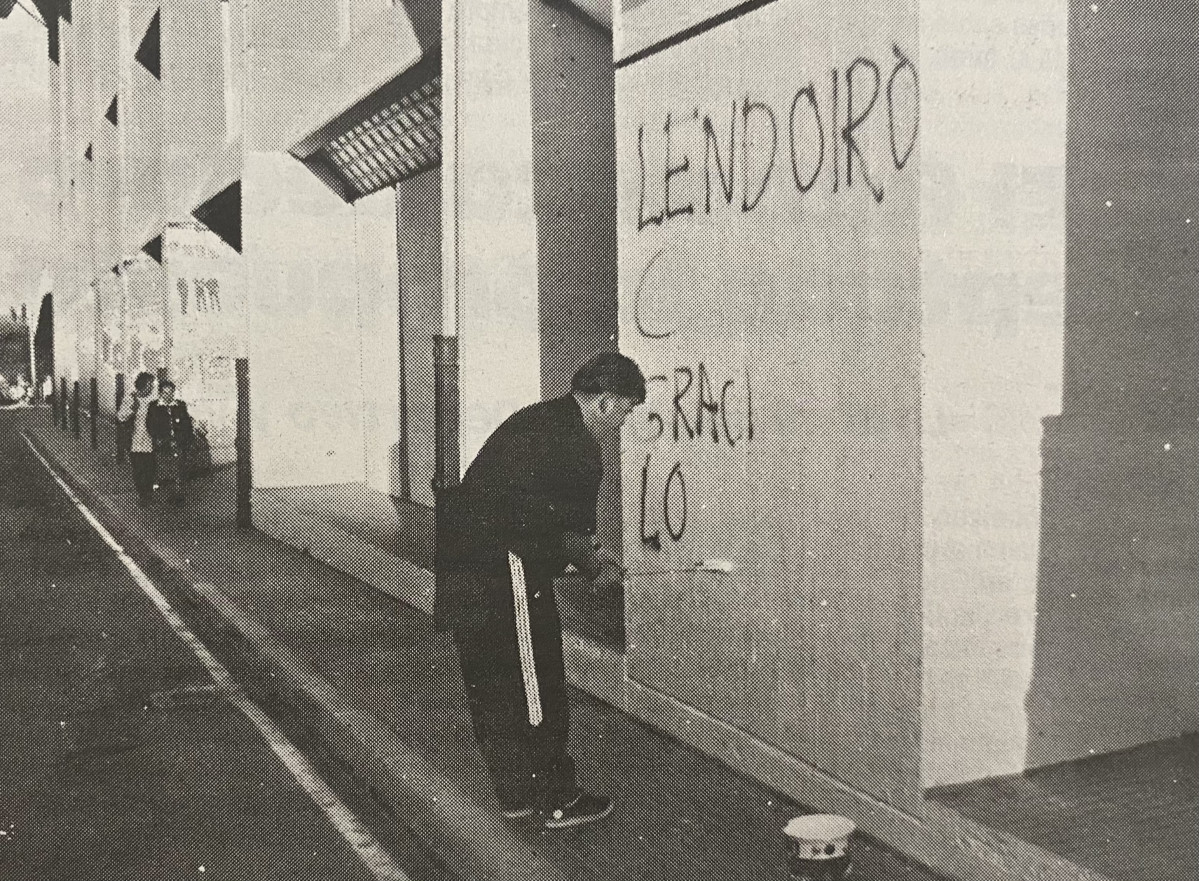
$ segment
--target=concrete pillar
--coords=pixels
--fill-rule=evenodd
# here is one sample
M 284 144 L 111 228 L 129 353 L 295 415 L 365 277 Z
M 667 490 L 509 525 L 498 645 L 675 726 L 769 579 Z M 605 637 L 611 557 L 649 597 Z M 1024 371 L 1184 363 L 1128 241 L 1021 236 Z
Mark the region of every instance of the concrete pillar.
M 1023 0 L 1000 9 L 941 1 L 921 5 L 921 188 L 923 632 L 922 764 L 925 787 L 1022 770 L 1026 732 L 1024 701 L 1031 671 L 1037 580 L 1041 422 L 1058 409 L 1061 391 L 1061 338 L 1064 238 L 1065 103 L 1067 43 L 1065 6 Z
M 445 0 L 442 26 L 443 152 L 443 289 L 446 303 L 442 336 L 459 335 L 462 464 L 469 463 L 490 432 L 512 411 L 540 398 L 540 360 L 537 280 L 537 230 L 533 211 L 529 33 L 529 10 L 527 4 L 501 5 Z

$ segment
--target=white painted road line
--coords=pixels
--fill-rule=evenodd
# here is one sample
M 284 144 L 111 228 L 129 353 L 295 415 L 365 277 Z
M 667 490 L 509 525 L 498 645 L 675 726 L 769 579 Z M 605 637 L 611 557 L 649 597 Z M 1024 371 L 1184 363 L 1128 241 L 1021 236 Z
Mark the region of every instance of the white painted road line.
M 253 723 L 268 744 L 312 799 L 324 812 L 333 826 L 378 881 L 411 881 L 357 818 L 320 777 L 316 770 L 261 709 L 233 680 L 226 669 L 191 631 L 150 579 L 78 497 L 26 436 L 26 444 L 86 520 L 113 551 L 139 586 L 155 605 L 173 630 L 205 666 L 220 692 Z

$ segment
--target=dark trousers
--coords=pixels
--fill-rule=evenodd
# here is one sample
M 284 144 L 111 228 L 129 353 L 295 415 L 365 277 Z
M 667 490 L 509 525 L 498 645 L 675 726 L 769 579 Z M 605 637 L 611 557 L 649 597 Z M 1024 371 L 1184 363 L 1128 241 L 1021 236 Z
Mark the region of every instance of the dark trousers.
M 183 486 L 183 457 L 181 451 L 172 445 L 164 445 L 156 451 L 156 462 L 157 480 L 160 487 L 171 501 L 180 502 L 184 499 Z
M 540 725 L 531 726 L 511 603 L 505 613 L 494 615 L 488 625 L 454 633 L 476 739 L 490 771 L 499 801 L 504 807 L 540 806 L 550 810 L 568 804 L 578 793 L 575 764 L 567 749 L 570 713 L 563 662 L 561 620 L 551 585 L 530 586 L 529 607 L 534 659 L 543 715 Z
M 130 461 L 134 485 L 139 496 L 144 501 L 149 501 L 152 497 L 156 474 L 155 455 L 151 452 L 130 452 Z

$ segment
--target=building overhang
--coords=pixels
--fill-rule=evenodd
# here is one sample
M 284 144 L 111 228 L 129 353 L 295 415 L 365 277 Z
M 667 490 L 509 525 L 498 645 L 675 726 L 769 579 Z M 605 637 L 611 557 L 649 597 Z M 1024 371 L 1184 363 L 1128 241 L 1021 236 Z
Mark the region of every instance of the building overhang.
M 611 0 L 551 0 L 550 5 L 558 5 L 571 7 L 593 23 L 610 32 L 613 27 L 613 10 Z
M 161 42 L 160 29 L 161 11 L 156 8 L 149 14 L 144 25 L 137 25 L 132 33 L 141 33 L 141 37 L 134 55 L 135 60 L 153 76 L 157 79 L 161 79 Z
M 161 263 L 161 250 L 162 234 L 165 227 L 165 223 L 160 212 L 156 212 L 148 216 L 138 228 L 134 238 L 133 243 L 137 248 L 154 258 L 157 262 Z
M 141 250 L 158 264 L 162 265 L 163 235 L 161 231 L 157 235 L 147 241 L 142 245 Z
M 242 245 L 241 198 L 241 181 L 243 166 L 243 140 L 239 137 L 226 143 L 207 174 L 194 192 L 190 202 L 192 215 L 207 226 L 240 254 Z
M 440 3 L 423 0 L 406 0 L 381 13 L 337 52 L 314 79 L 319 84 L 287 140 L 288 152 L 348 201 L 440 162 Z

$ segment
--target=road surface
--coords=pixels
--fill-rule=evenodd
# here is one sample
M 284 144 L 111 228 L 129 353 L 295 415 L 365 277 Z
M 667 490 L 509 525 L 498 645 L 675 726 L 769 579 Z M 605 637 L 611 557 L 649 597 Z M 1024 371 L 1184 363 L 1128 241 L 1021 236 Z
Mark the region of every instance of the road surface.
M 145 589 L 26 444 L 19 430 L 25 417 L 14 411 L 0 411 L 0 879 L 15 881 L 170 879 L 394 879 L 406 876 L 319 779 L 284 739 L 272 743 L 237 688 L 221 683 L 178 626 L 173 626 Z M 298 772 L 280 757 L 289 751 Z

